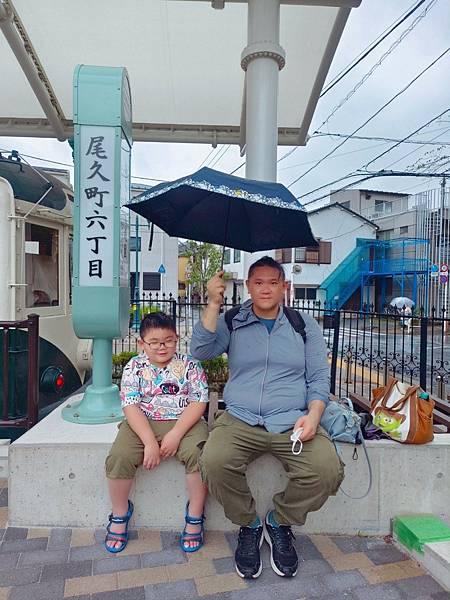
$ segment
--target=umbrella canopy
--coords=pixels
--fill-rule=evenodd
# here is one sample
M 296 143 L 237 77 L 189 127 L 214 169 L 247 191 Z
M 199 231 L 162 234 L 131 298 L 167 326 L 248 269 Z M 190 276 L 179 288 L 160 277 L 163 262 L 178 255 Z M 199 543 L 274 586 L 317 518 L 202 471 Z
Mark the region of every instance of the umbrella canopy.
M 396 297 L 391 300 L 390 305 L 398 308 L 399 309 L 408 308 L 412 308 L 414 305 L 414 301 L 407 297 Z
M 193 174 L 174 181 L 161 184 L 136 197 L 127 205 L 130 209 L 154 223 L 171 236 L 218 244 L 250 252 L 283 248 L 314 246 L 318 245 L 312 233 L 305 210 L 292 194 L 281 184 L 250 180 L 229 175 L 205 167 Z

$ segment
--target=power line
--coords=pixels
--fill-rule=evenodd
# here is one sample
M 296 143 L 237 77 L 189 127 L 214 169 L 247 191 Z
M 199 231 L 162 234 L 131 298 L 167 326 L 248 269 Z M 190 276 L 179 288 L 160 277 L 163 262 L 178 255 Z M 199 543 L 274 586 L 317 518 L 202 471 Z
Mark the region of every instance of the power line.
M 402 143 L 409 139 L 414 135 L 442 116 L 450 111 L 447 107 L 445 110 L 435 117 L 434 117 L 418 128 L 410 134 L 398 142 L 382 153 L 380 154 L 364 165 L 364 168 L 367 168 L 371 164 L 397 147 Z
M 373 178 L 380 177 L 394 176 L 395 177 L 415 177 L 424 178 L 428 177 L 441 178 L 445 175 L 445 172 L 437 173 L 425 173 L 421 172 L 417 173 L 411 172 L 402 172 L 381 170 L 377 172 L 370 172 L 358 180 L 344 186 L 336 190 L 333 190 L 333 193 L 337 193 L 358 184 Z M 329 194 L 325 194 L 314 199 L 302 204 L 304 207 L 317 202 L 329 196 Z M 363 174 L 361 171 L 359 174 Z
M 289 188 L 317 167 L 337 150 L 348 141 L 348 139 L 359 131 L 383 111 L 388 106 L 401 95 L 406 91 L 425 73 L 450 51 L 450 47 L 449 47 L 435 59 L 417 75 L 403 88 L 389 100 L 379 109 L 366 120 L 363 124 L 358 127 L 338 145 L 316 162 L 313 166 L 291 182 L 287 187 Z
M 29 158 L 43 162 L 45 162 L 62 166 L 73 168 L 73 163 L 71 164 L 61 162 L 42 158 L 18 152 L 19 156 Z M 2 148 L 0 148 L 0 152 L 7 152 L 11 153 L 12 151 L 13 150 Z
M 326 132 L 316 131 L 310 138 L 323 137 L 330 137 L 347 138 L 360 140 L 373 141 L 398 142 L 402 140 L 396 138 L 392 138 L 377 136 L 362 136 L 352 135 L 341 133 Z M 427 141 L 421 140 L 408 140 L 404 143 L 426 145 L 450 145 L 450 141 L 446 142 L 435 142 L 431 140 Z M 448 131 L 450 129 L 445 129 L 444 133 Z M 428 133 L 435 133 L 433 131 Z
M 371 161 L 356 171 L 353 171 L 342 177 L 318 187 L 303 194 L 298 196 L 297 199 L 300 199 L 304 197 L 326 188 L 339 182 L 350 178 L 358 175 L 360 171 L 368 166 L 372 161 Z M 401 140 L 400 139 L 398 145 L 402 143 L 414 135 L 419 131 L 423 129 L 433 122 L 441 118 L 445 113 L 450 111 L 450 109 L 446 109 L 446 110 L 434 117 L 416 130 Z M 314 202 L 323 198 L 328 194 L 324 195 L 310 202 Z M 381 154 L 373 160 L 377 160 L 377 159 L 384 154 Z M 394 147 L 393 145 L 391 149 Z
M 35 156 L 22 153 L 23 152 L 18 152 L 19 157 L 30 158 L 34 160 L 37 160 L 41 162 L 48 163 L 71 168 L 74 168 L 74 164 L 65 163 L 60 161 L 56 161 L 45 158 Z M 163 179 L 159 179 L 139 176 L 135 175 L 131 175 L 132 178 L 157 182 L 165 182 L 168 180 Z M 11 153 L 12 151 L 11 149 L 0 148 L 0 152 Z M 44 167 L 38 167 L 41 168 L 46 168 Z
M 246 164 L 246 161 L 243 161 L 240 165 L 230 172 L 229 174 L 232 175 L 236 172 L 242 167 Z
M 394 161 L 387 165 L 387 168 L 389 168 L 396 164 L 397 164 L 412 154 L 413 154 L 426 144 L 422 144 L 422 145 L 417 148 L 416 148 Z M 447 144 L 440 142 L 442 143 L 437 142 L 434 142 L 434 139 L 435 140 L 449 131 L 450 131 L 450 127 L 443 132 L 432 138 L 433 142 L 435 144 L 440 144 L 440 148 Z M 406 167 L 410 169 L 410 166 Z M 412 169 L 415 166 L 411 166 Z
M 209 167 L 212 168 L 223 158 L 230 148 L 231 146 L 231 144 L 228 145 L 221 149 L 222 154 L 216 156 L 214 162 L 210 162 Z
M 329 82 L 318 98 L 322 98 L 326 94 L 374 50 L 383 41 L 426 1 L 425 0 L 421 0 L 404 13 L 389 27 L 383 32 L 345 67 Z
M 200 164 L 197 170 L 198 170 L 204 165 L 211 155 L 217 148 L 213 147 L 211 150 L 203 160 Z
M 417 16 L 407 29 L 405 29 L 402 33 L 391 45 L 386 52 L 384 52 L 377 62 L 363 76 L 353 87 L 341 101 L 336 105 L 328 116 L 319 127 L 320 130 L 334 115 L 356 92 L 372 75 L 390 55 L 396 49 L 409 33 L 411 33 L 420 21 L 426 16 L 429 11 L 438 0 L 431 0 L 420 15 Z
M 425 2 L 425 0 L 421 0 L 414 5 L 398 18 L 398 22 L 394 21 L 393 25 L 389 27 L 382 33 L 354 59 L 355 63 L 352 65 L 352 61 L 340 72 L 334 78 L 322 92 L 319 97 L 320 99 L 327 93 L 367 56 L 399 26 Z M 277 164 L 284 160 L 298 150 L 298 145 L 287 152 L 277 160 Z
M 316 159 L 299 163 L 298 163 L 284 167 L 282 167 L 278 170 L 281 171 L 286 170 L 314 163 Z M 332 158 L 338 158 L 352 154 L 357 153 L 361 153 L 361 148 L 360 148 L 346 152 L 340 153 L 333 156 Z M 385 146 L 387 142 L 380 143 L 370 146 L 364 148 L 363 151 L 365 151 L 383 146 Z

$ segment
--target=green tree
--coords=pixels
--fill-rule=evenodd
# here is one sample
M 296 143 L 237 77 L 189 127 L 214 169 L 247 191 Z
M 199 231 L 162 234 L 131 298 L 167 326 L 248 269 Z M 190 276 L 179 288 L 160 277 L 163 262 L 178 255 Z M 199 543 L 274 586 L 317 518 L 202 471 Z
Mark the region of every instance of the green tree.
M 199 242 L 188 240 L 186 243 L 186 250 L 185 254 L 189 259 L 186 281 L 192 286 L 192 291 L 199 294 L 202 302 L 206 302 L 206 286 L 208 281 L 220 268 L 222 252 L 222 248 L 214 244 Z

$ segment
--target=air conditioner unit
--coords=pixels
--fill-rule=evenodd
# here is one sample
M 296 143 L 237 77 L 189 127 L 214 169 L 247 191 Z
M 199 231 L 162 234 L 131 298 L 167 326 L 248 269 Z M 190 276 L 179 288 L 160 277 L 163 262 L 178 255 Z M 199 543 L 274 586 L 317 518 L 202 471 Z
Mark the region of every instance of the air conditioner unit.
M 292 272 L 295 274 L 300 274 L 302 271 L 302 266 L 299 264 L 294 264 L 292 268 Z

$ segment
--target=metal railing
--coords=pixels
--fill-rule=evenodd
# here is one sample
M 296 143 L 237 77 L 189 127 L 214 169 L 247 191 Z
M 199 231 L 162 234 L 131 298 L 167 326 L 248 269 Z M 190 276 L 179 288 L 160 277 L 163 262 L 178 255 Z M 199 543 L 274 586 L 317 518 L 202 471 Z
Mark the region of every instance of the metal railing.
M 424 390 L 447 401 L 447 387 L 450 383 L 450 316 L 444 309 L 439 313 L 433 309 L 426 317 L 424 311 L 417 311 L 412 315 L 387 307 L 382 311 L 376 312 L 373 306 L 364 306 L 362 311 L 341 309 L 337 310 L 335 305 L 313 301 L 294 300 L 293 307 L 310 314 L 317 320 L 322 328 L 329 355 L 332 392 L 338 395 L 347 395 L 351 392 L 370 398 L 371 388 L 384 385 L 390 375 L 409 383 L 420 384 Z M 147 307 L 157 306 L 175 318 L 179 340 L 179 351 L 188 352 L 194 324 L 199 320 L 206 303 L 182 298 L 158 298 L 144 298 L 142 306 Z M 115 340 L 114 352 L 137 351 L 138 331 L 132 327 L 124 340 Z M 239 303 L 239 298 L 234 302 L 227 298 L 223 306 L 224 311 Z
M 39 372 L 39 315 L 31 314 L 26 320 L 16 321 L 0 322 L 0 351 L 2 366 L 0 371 L 1 411 L 0 427 L 22 428 L 29 429 L 38 422 Z M 25 381 L 26 401 L 24 404 L 21 396 Z M 26 353 L 26 362 L 17 358 Z

